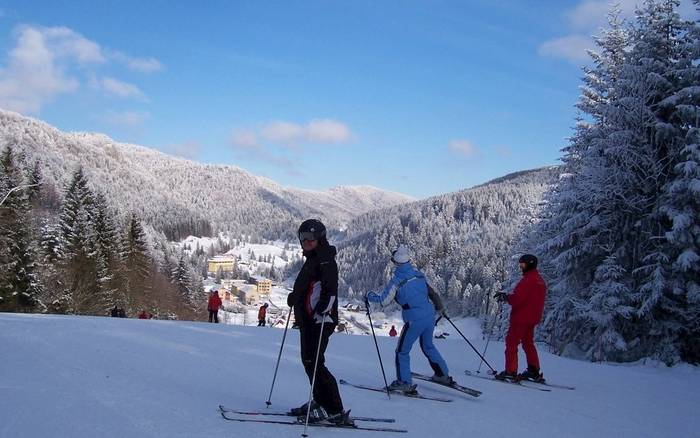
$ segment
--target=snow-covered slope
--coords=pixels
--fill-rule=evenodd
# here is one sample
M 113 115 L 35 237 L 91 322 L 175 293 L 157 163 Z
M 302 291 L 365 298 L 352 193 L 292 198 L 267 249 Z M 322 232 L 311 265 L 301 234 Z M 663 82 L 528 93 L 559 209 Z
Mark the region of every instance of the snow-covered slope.
M 283 331 L 277 329 L 184 322 L 39 315 L 0 314 L 0 344 L 4 348 L 0 365 L 0 436 L 30 438 L 133 437 L 158 438 L 223 437 L 299 437 L 302 431 L 301 427 L 227 422 L 217 414 L 218 403 L 251 410 L 264 410 Z M 700 404 L 700 372 L 695 367 L 618 366 L 575 361 L 542 353 L 543 370 L 551 380 L 576 385 L 576 391 L 555 390 L 548 393 L 463 376 L 464 368 L 475 369 L 478 363 L 461 339 L 436 340 L 457 381 L 484 391 L 479 400 L 427 383 L 419 383 L 420 392 L 454 398 L 449 404 L 395 397 L 388 401 L 386 395 L 340 386 L 344 402 L 356 415 L 396 417 L 396 426 L 410 430 L 406 435 L 386 435 L 368 432 L 309 429 L 310 437 L 369 437 L 388 436 L 561 438 L 693 437 L 699 429 L 697 408 Z M 331 339 L 326 362 L 337 378 L 376 385 L 382 381 L 371 337 L 336 334 Z M 298 332 L 290 329 L 269 411 L 283 410 L 303 402 L 308 393 L 308 382 L 299 361 Z M 395 339 L 382 337 L 377 340 L 391 378 Z M 495 365 L 501 365 L 503 344 L 492 341 L 487 358 Z M 416 345 L 413 352 L 413 370 L 428 373 L 429 367 Z
M 119 143 L 104 135 L 88 133 L 65 133 L 45 123 L 10 112 L 0 110 L 0 149 L 9 144 L 24 155 L 24 160 L 30 165 L 40 159 L 45 178 L 60 191 L 78 166 L 82 166 L 92 185 L 105 193 L 109 203 L 120 211 L 136 212 L 158 229 L 164 229 L 178 239 L 187 235 L 180 234 L 182 229 L 197 221 L 211 222 L 215 228 L 257 234 L 275 239 L 305 217 L 321 217 L 331 225 L 341 226 L 355 216 L 377 208 L 399 204 L 413 199 L 407 196 L 370 187 L 339 187 L 324 191 L 309 191 L 282 186 L 266 178 L 255 176 L 236 166 L 206 165 L 164 154 L 155 150 L 135 145 Z

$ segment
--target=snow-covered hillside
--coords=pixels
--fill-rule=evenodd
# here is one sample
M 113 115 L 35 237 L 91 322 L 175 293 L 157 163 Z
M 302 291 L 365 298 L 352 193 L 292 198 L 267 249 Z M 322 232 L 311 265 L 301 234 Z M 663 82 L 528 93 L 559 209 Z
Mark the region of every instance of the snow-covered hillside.
M 332 225 L 341 226 L 355 216 L 374 209 L 399 204 L 413 199 L 407 196 L 366 186 L 337 187 L 326 191 L 313 191 L 284 187 L 266 178 L 255 176 L 238 167 L 218 165 L 206 165 L 164 154 L 155 150 L 135 145 L 119 143 L 102 134 L 84 133 L 65 133 L 43 122 L 11 112 L 0 110 L 0 148 L 10 145 L 23 155 L 27 166 L 31 166 L 39 159 L 46 182 L 60 191 L 76 169 L 81 166 L 92 185 L 104 193 L 110 205 L 121 213 L 136 212 L 148 223 L 176 239 L 187 236 L 181 234 L 183 229 L 197 229 L 198 220 L 209 223 L 216 229 L 227 229 L 275 238 L 290 232 L 303 218 L 320 217 Z
M 200 323 L 89 317 L 13 314 L 0 314 L 0 345 L 4 346 L 0 369 L 0 436 L 28 438 L 133 437 L 156 438 L 226 437 L 300 437 L 301 427 L 229 422 L 218 416 L 218 403 L 249 410 L 264 410 L 283 330 Z M 344 403 L 356 415 L 392 417 L 398 421 L 391 426 L 409 429 L 405 435 L 339 430 L 309 429 L 310 437 L 360 437 L 395 436 L 560 438 L 693 437 L 699 429 L 697 408 L 700 404 L 700 372 L 696 367 L 680 366 L 670 369 L 658 366 L 591 364 L 542 353 L 543 370 L 551 381 L 576 385 L 576 391 L 555 390 L 548 393 L 463 376 L 463 369 L 476 369 L 478 361 L 461 339 L 436 340 L 456 380 L 484 392 L 478 400 L 429 383 L 419 383 L 419 392 L 453 398 L 453 403 L 440 403 L 386 395 L 340 386 Z M 382 381 L 372 341 L 368 336 L 333 335 L 327 354 L 327 364 L 337 378 L 378 386 Z M 269 411 L 280 411 L 301 404 L 308 394 L 308 382 L 299 361 L 298 331 L 290 329 Z M 391 378 L 395 339 L 381 337 L 378 342 Z M 416 345 L 412 355 L 413 370 L 428 373 L 429 367 Z M 492 342 L 487 358 L 495 364 L 501 364 L 503 344 Z

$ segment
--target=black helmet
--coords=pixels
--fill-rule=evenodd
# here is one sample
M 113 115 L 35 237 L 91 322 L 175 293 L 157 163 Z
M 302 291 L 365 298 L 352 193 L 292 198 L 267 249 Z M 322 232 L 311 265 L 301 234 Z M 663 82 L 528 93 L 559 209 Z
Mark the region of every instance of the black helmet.
M 527 265 L 526 270 L 536 269 L 538 264 L 538 260 L 536 256 L 531 254 L 524 254 L 519 258 L 519 263 L 524 263 Z
M 298 237 L 301 243 L 305 240 L 322 240 L 326 235 L 326 228 L 320 220 L 316 219 L 310 219 L 303 221 L 298 230 Z

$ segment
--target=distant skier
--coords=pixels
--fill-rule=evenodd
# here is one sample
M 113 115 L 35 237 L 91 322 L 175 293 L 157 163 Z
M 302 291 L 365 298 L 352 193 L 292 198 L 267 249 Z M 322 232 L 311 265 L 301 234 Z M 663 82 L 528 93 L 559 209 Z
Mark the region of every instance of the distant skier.
M 217 288 L 213 288 L 210 296 L 208 302 L 209 322 L 219 323 L 218 316 L 218 311 L 222 304 L 222 302 L 219 296 Z
M 259 328 L 260 326 L 265 327 L 266 323 L 266 311 L 268 307 L 268 303 L 264 303 L 259 309 L 258 316 L 258 324 Z
M 395 337 L 397 336 L 397 332 L 395 327 L 396 326 L 392 325 L 390 330 L 389 332 L 389 336 L 391 337 Z
M 119 317 L 119 308 L 115 305 L 113 309 L 112 309 L 110 314 L 112 318 L 113 317 Z
M 427 358 L 434 372 L 432 379 L 438 383 L 449 384 L 455 382 L 449 375 L 449 371 L 446 363 L 433 343 L 433 333 L 436 312 L 444 315 L 445 309 L 439 296 L 428 284 L 423 273 L 413 267 L 409 260 L 408 248 L 404 245 L 400 245 L 393 253 L 391 260 L 395 266 L 394 275 L 381 294 L 370 292 L 366 296 L 366 301 L 381 303 L 384 307 L 395 301 L 403 308 L 402 316 L 405 323 L 402 329 L 396 349 L 396 380 L 389 385 L 389 389 L 411 393 L 415 392 L 416 385 L 412 384 L 410 364 L 410 352 L 414 342 L 419 339 L 422 352 Z
M 330 245 L 326 236 L 326 228 L 319 220 L 310 219 L 303 222 L 298 229 L 298 237 L 306 259 L 295 281 L 293 291 L 288 295 L 287 304 L 294 309 L 295 323 L 299 324 L 302 362 L 310 382 L 312 383 L 315 363 L 317 359 L 316 375 L 309 417 L 310 422 L 328 422 L 341 425 L 349 425 L 353 424 L 348 411 L 344 411 L 343 405 L 336 380 L 325 364 L 325 353 L 330 337 L 333 333 L 338 322 L 338 268 L 335 260 L 336 248 Z M 306 417 L 308 403 L 289 411 L 294 415 Z M 323 332 L 320 331 L 323 320 Z
M 145 310 L 141 310 L 138 315 L 138 319 L 149 319 L 147 314 Z
M 511 305 L 510 323 L 506 338 L 505 361 L 505 370 L 495 376 L 498 380 L 528 380 L 544 382 L 544 378 L 540 370 L 540 363 L 534 341 L 534 331 L 537 324 L 542 320 L 547 286 L 537 270 L 538 261 L 535 255 L 525 254 L 519 258 L 519 266 L 523 275 L 511 295 L 501 292 L 493 296 L 501 302 L 506 302 Z M 528 366 L 527 370 L 518 375 L 518 346 L 521 342 L 525 352 Z

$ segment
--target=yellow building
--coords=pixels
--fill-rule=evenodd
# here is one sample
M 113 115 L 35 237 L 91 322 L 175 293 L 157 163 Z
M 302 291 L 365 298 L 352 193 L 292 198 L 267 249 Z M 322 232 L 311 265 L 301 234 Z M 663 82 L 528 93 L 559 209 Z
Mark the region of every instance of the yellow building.
M 257 286 L 257 290 L 260 295 L 269 295 L 271 291 L 272 285 L 272 281 L 261 277 L 252 277 L 253 283 Z
M 237 292 L 238 298 L 241 302 L 247 305 L 250 305 L 259 301 L 260 297 L 257 288 L 253 285 L 246 285 L 239 287 Z
M 224 272 L 233 272 L 235 268 L 236 260 L 233 256 L 216 256 L 208 260 L 208 272 L 211 274 L 216 274 L 220 269 Z

